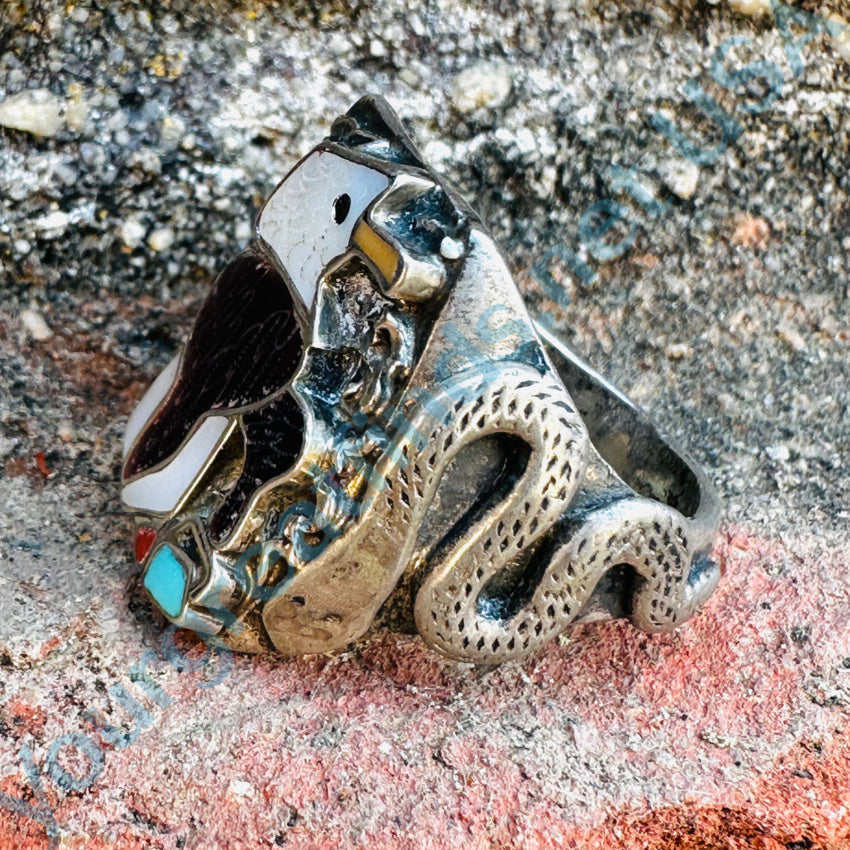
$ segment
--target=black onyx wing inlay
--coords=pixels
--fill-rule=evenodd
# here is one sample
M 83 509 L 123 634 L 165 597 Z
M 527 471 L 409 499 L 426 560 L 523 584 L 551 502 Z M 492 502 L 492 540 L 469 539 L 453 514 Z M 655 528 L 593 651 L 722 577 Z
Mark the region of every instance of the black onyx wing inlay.
M 300 406 L 288 391 L 267 405 L 242 415 L 241 419 L 245 435 L 245 457 L 240 477 L 212 518 L 210 524 L 210 534 L 216 544 L 222 543 L 230 536 L 253 493 L 269 481 L 285 473 L 292 468 L 302 448 L 304 428 L 304 417 Z
M 125 465 L 124 477 L 129 478 L 163 462 L 177 451 L 201 416 L 208 412 L 225 412 L 261 402 L 286 385 L 295 373 L 301 358 L 303 342 L 290 293 L 282 277 L 253 252 L 247 250 L 231 262 L 217 278 L 199 314 L 184 354 L 176 384 L 168 400 L 140 436 Z

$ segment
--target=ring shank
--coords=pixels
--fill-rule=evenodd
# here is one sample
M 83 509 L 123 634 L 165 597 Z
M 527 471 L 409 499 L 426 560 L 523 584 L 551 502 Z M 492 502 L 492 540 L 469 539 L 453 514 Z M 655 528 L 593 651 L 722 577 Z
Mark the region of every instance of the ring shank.
M 590 439 L 601 459 L 625 485 L 639 495 L 665 504 L 681 513 L 687 521 L 695 551 L 708 557 L 721 515 L 720 503 L 704 472 L 672 441 L 663 437 L 645 412 L 580 358 L 548 330 L 535 322 L 535 329 L 586 425 Z M 575 623 L 626 616 L 626 601 L 629 597 L 630 570 L 612 569 L 601 581 Z

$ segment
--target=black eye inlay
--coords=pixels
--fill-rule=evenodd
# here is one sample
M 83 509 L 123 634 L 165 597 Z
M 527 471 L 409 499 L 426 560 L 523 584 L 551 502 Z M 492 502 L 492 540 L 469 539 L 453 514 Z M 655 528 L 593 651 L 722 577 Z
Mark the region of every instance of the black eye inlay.
M 343 193 L 334 200 L 333 205 L 333 213 L 334 221 L 338 224 L 342 224 L 347 217 L 351 207 L 351 198 L 347 193 Z

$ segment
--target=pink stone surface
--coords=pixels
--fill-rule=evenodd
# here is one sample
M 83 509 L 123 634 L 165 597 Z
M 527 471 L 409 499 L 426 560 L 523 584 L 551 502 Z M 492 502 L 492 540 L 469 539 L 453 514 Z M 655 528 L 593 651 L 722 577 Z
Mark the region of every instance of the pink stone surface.
M 105 748 L 105 771 L 84 793 L 64 792 L 47 776 L 44 786 L 67 848 L 252 848 L 281 845 L 300 848 L 609 847 L 786 847 L 793 843 L 836 849 L 850 834 L 850 734 L 845 723 L 850 692 L 847 561 L 837 553 L 820 552 L 816 574 L 800 575 L 790 565 L 813 557 L 807 545 L 761 540 L 741 529 L 727 529 L 717 550 L 726 567 L 726 578 L 714 602 L 686 628 L 671 636 L 645 636 L 624 623 L 586 625 L 533 660 L 485 673 L 438 659 L 415 638 L 389 635 L 343 657 L 282 661 L 273 657 L 234 657 L 232 672 L 208 691 L 198 688 L 215 670 L 179 673 L 163 660 L 149 668 L 174 701 L 163 710 L 134 690 L 151 712 L 154 722 L 125 750 Z M 46 643 L 30 668 L 21 671 L 1 717 L 11 731 L 0 750 L 3 763 L 15 760 L 17 745 L 29 743 L 40 766 L 54 738 L 73 730 L 98 735 L 77 716 L 82 705 L 105 706 L 88 670 L 73 667 L 78 652 L 110 642 L 110 679 L 134 688 L 122 675 L 141 655 L 127 624 L 103 622 L 94 610 L 88 619 L 70 625 L 59 642 Z M 0 808 L 0 847 L 45 848 L 45 829 Z M 0 789 L 17 797 L 27 794 L 28 784 L 22 772 L 4 779 Z M 55 676 L 47 682 L 39 669 L 47 665 Z

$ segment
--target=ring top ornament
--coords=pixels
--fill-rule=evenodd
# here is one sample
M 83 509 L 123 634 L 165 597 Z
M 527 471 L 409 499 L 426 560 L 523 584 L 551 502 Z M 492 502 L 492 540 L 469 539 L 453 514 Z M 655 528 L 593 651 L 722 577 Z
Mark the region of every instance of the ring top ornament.
M 427 644 L 453 659 L 488 665 L 527 656 L 576 622 L 626 616 L 640 629 L 665 632 L 682 624 L 710 597 L 721 573 L 710 555 L 720 505 L 703 475 L 630 401 L 530 318 L 507 264 L 477 215 L 425 162 L 385 100 L 366 96 L 334 123 L 329 137 L 298 163 L 268 198 L 258 217 L 255 238 L 216 278 L 186 345 L 155 381 L 127 423 L 121 501 L 137 518 L 137 549 L 147 591 L 169 620 L 243 651 L 277 650 L 287 655 L 337 651 L 364 637 L 376 620 L 413 625 Z

